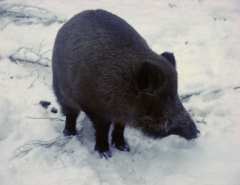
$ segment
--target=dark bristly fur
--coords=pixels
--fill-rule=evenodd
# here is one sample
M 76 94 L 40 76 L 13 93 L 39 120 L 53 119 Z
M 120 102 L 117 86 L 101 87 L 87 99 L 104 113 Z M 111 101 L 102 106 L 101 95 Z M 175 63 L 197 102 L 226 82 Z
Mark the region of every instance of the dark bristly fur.
M 177 73 L 175 67 L 175 59 L 172 53 L 165 52 L 160 55 L 153 52 L 149 47 L 146 42 L 127 22 L 113 14 L 103 10 L 88 10 L 76 15 L 67 22 L 59 31 L 56 38 L 54 47 L 52 60 L 53 76 L 53 88 L 63 113 L 66 117 L 66 125 L 64 131 L 64 135 L 74 135 L 77 133 L 76 128 L 76 120 L 78 115 L 81 110 L 85 112 L 91 120 L 96 130 L 96 144 L 95 149 L 101 154 L 99 156 L 110 157 L 111 153 L 109 149 L 108 134 L 110 125 L 114 122 L 114 129 L 112 135 L 112 144 L 121 151 L 129 151 L 130 149 L 124 138 L 124 127 L 128 125 L 140 130 L 146 135 L 155 138 L 161 138 L 173 134 L 179 135 L 187 139 L 192 139 L 197 137 L 197 128 L 187 112 L 182 105 L 179 99 L 177 91 Z

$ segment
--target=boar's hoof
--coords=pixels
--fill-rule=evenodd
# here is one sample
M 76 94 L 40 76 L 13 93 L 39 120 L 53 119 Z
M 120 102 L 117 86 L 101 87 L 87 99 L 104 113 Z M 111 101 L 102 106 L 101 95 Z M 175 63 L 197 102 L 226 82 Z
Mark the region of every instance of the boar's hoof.
M 101 158 L 103 158 L 103 156 L 106 160 L 107 159 L 112 157 L 112 154 L 110 150 L 102 152 L 98 151 Z
M 107 159 L 111 157 L 112 155 L 110 149 L 109 151 L 109 146 L 107 145 L 98 144 L 96 143 L 95 147 L 95 151 L 99 151 L 98 152 L 101 158 L 103 157 Z
M 116 148 L 121 151 L 129 152 L 130 150 L 130 146 L 128 144 L 128 142 L 127 144 L 124 140 L 122 143 L 114 142 L 112 142 L 112 145 Z
M 64 129 L 63 134 L 64 132 L 64 136 L 73 136 L 77 134 L 76 130 L 70 130 Z

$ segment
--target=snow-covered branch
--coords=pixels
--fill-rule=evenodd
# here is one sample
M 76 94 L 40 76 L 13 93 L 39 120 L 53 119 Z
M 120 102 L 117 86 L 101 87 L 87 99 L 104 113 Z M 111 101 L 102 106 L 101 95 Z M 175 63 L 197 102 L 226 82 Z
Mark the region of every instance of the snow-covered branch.
M 49 67 L 49 63 L 52 61 L 47 57 L 43 56 L 52 50 L 52 49 L 47 50 L 42 53 L 41 49 L 42 47 L 42 43 L 47 39 L 44 39 L 39 45 L 39 47 L 38 52 L 33 51 L 31 48 L 26 47 L 22 47 L 18 48 L 18 50 L 13 54 L 9 56 L 9 59 L 14 62 L 18 61 L 21 62 L 26 62 L 34 64 L 37 64 L 45 67 Z
M 12 3 L 8 3 L 4 4 L 1 4 L 0 9 L 0 16 L 2 24 L 1 25 L 0 30 L 2 30 L 7 27 L 10 23 L 14 23 L 16 25 L 25 25 L 38 24 L 42 24 L 46 26 L 48 26 L 56 22 L 61 23 L 63 23 L 67 20 L 62 20 L 58 18 L 55 14 L 51 12 L 46 9 L 29 5 L 27 5 L 23 3 L 16 3 L 10 4 Z

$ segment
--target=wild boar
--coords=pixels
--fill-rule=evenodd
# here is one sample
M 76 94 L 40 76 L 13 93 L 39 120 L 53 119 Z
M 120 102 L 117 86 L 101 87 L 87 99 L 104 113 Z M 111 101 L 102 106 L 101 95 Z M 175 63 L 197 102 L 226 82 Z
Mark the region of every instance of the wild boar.
M 178 135 L 189 140 L 197 137 L 198 131 L 193 121 L 181 103 L 177 92 L 178 86 L 175 59 L 172 53 L 165 52 L 161 55 L 157 54 L 151 50 L 145 40 L 138 34 L 136 30 L 125 21 L 112 13 L 102 10 L 87 10 L 76 15 L 67 22 L 62 27 L 58 32 L 54 46 L 52 59 L 53 81 L 53 89 L 63 113 L 66 117 L 65 128 L 63 132 L 67 136 L 72 135 L 76 135 L 76 120 L 80 111 L 84 111 L 92 122 L 96 131 L 96 141 L 95 150 L 99 152 L 100 156 L 106 158 L 111 157 L 111 153 L 109 149 L 108 136 L 110 126 L 113 122 L 114 126 L 111 144 L 121 151 L 129 151 L 130 149 L 124 138 L 124 127 L 128 125 L 137 129 L 147 136 L 155 138 L 162 138 L 172 134 Z

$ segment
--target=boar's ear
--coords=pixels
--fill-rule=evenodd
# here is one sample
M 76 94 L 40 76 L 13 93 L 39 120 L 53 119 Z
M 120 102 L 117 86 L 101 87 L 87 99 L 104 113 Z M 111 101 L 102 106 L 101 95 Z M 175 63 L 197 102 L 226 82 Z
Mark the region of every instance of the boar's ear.
M 148 62 L 144 62 L 146 63 L 143 63 L 141 68 L 137 77 L 137 90 L 142 91 L 142 90 L 146 90 L 151 94 L 159 87 L 161 79 L 160 74 L 158 67 Z
M 168 60 L 174 67 L 175 69 L 176 67 L 176 63 L 175 58 L 173 54 L 174 53 L 165 52 L 160 55 L 162 56 Z

